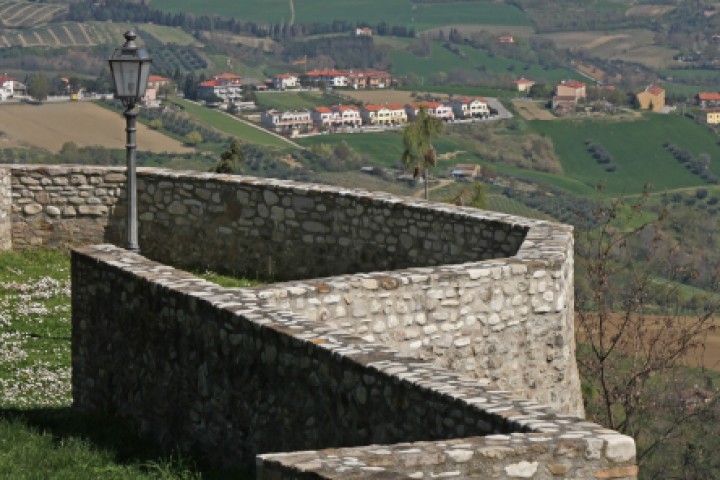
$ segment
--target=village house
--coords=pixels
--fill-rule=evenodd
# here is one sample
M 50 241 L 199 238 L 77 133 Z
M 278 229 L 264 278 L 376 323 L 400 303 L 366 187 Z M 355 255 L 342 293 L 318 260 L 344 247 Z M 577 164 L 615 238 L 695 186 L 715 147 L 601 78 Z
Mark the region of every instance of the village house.
M 145 95 L 142 99 L 142 104 L 146 107 L 160 107 L 159 96 L 159 92 L 162 86 L 163 87 L 171 84 L 171 79 L 155 75 L 149 75 Z
M 403 106 L 398 104 L 374 105 L 363 105 L 361 112 L 361 116 L 365 125 L 388 125 L 406 123 L 407 121 L 407 114 Z
M 498 42 L 502 44 L 514 44 L 515 42 L 514 37 L 511 35 L 503 35 L 498 37 Z
M 559 97 L 573 97 L 576 103 L 581 99 L 585 98 L 587 94 L 586 89 L 586 84 L 583 82 L 572 80 L 566 80 L 556 85 L 555 91 L 555 95 Z
M 455 116 L 452 106 L 439 102 L 413 102 L 405 105 L 408 120 L 413 120 L 417 115 L 421 107 L 426 108 L 429 115 L 446 121 L 454 120 Z
M 312 70 L 304 75 L 303 85 L 309 85 L 323 86 L 326 88 L 331 88 L 346 87 L 348 84 L 347 76 L 345 72 L 334 70 Z
M 702 110 L 701 115 L 701 120 L 709 125 L 715 125 L 720 124 L 720 108 L 711 108 Z
M 0 78 L 0 100 L 5 101 L 10 98 L 14 97 L 14 88 L 15 80 L 11 77 L 3 74 Z
M 348 126 L 356 127 L 362 124 L 362 121 L 359 109 L 357 107 L 350 105 L 345 106 L 341 105 L 334 105 L 330 107 L 323 107 L 325 106 L 315 107 L 311 112 L 311 116 L 315 125 L 320 127 L 333 128 Z
M 481 97 L 459 97 L 451 100 L 450 105 L 454 113 L 455 118 L 461 119 L 472 118 L 488 118 L 490 115 L 488 104 L 486 99 Z
M 513 84 L 515 84 L 517 91 L 522 92 L 529 92 L 535 83 L 534 81 L 522 77 L 519 79 L 513 80 Z
M 696 100 L 699 106 L 703 108 L 720 106 L 720 93 L 712 92 L 701 92 L 696 95 Z
M 268 128 L 280 132 L 295 132 L 312 128 L 313 122 L 311 112 L 307 110 L 301 110 L 287 111 L 281 112 L 273 109 L 261 114 L 261 124 Z
M 197 84 L 197 95 L 198 99 L 208 99 L 214 96 L 218 97 L 225 102 L 232 100 L 241 100 L 243 87 L 242 82 L 242 77 L 232 73 L 225 73 L 213 76 L 210 80 Z
M 331 108 L 337 111 L 340 117 L 340 126 L 349 126 L 356 127 L 362 125 L 362 120 L 359 108 L 355 106 L 351 105 L 336 105 Z
M 655 112 L 661 111 L 665 106 L 665 90 L 655 85 L 649 85 L 645 90 L 637 94 L 636 95 L 640 109 L 650 109 Z
M 355 36 L 371 36 L 373 35 L 373 31 L 371 28 L 367 27 L 357 27 L 355 31 Z
M 299 78 L 297 75 L 290 73 L 286 73 L 275 76 L 272 80 L 272 84 L 274 90 L 285 90 L 289 88 L 296 88 L 300 87 Z
M 312 109 L 311 113 L 311 117 L 315 125 L 321 127 L 329 128 L 335 126 L 339 121 L 339 114 L 328 107 L 323 106 L 319 106 Z
M 476 178 L 481 176 L 481 166 L 476 164 L 458 164 L 451 170 L 451 175 L 456 179 L 471 179 Z
M 392 84 L 394 80 L 391 74 L 383 70 L 371 69 L 366 69 L 364 70 L 350 70 L 345 72 L 347 79 L 347 85 L 355 89 L 376 88 L 389 88 Z

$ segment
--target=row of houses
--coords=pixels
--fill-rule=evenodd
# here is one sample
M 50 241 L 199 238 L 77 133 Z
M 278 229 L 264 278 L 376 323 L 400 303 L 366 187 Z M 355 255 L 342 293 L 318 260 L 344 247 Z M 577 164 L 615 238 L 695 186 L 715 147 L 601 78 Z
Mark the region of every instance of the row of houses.
M 395 79 L 391 74 L 385 71 L 376 69 L 366 69 L 354 70 L 312 70 L 302 74 L 286 73 L 275 76 L 272 80 L 272 88 L 276 90 L 284 90 L 305 87 L 338 88 L 369 89 L 367 88 L 389 88 L 395 84 Z
M 331 129 L 335 128 L 369 126 L 383 126 L 400 125 L 414 120 L 421 108 L 427 109 L 429 115 L 447 121 L 458 119 L 481 118 L 488 118 L 490 114 L 487 99 L 480 97 L 462 97 L 443 102 L 419 102 L 404 104 L 386 104 L 380 105 L 370 104 L 360 107 L 352 105 L 336 105 L 329 107 L 316 107 L 311 110 L 304 110 L 286 111 L 270 110 L 261 114 L 261 124 L 270 129 L 278 131 L 309 130 L 315 128 Z

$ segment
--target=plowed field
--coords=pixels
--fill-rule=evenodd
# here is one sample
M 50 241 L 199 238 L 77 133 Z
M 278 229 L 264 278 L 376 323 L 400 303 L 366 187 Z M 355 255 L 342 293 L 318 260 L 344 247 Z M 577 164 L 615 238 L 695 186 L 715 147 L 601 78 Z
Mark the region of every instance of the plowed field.
M 100 146 L 117 149 L 125 149 L 125 121 L 124 116 L 88 102 L 67 102 L 63 103 L 48 103 L 40 105 L 18 104 L 0 106 L 0 148 L 15 147 L 32 147 L 44 149 L 53 152 L 58 152 L 64 143 L 71 141 L 80 146 Z M 137 139 L 138 150 L 142 151 L 184 153 L 194 151 L 178 141 L 138 124 Z

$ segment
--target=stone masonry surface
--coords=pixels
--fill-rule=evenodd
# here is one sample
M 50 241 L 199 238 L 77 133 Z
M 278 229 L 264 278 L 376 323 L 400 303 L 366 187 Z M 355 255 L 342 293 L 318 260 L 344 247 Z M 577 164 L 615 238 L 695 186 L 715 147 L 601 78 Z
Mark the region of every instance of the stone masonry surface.
M 633 440 L 584 421 L 577 369 L 574 361 L 572 231 L 564 225 L 362 191 L 257 178 L 149 169 L 138 169 L 141 256 L 107 245 L 79 249 L 73 256 L 73 389 L 77 408 L 118 412 L 162 443 L 177 444 L 225 464 L 253 464 L 255 454 L 313 449 L 309 452 L 263 455 L 257 460 L 260 478 L 636 478 Z M 6 248 L 124 242 L 124 168 L 13 165 L 0 169 L 0 246 Z M 250 289 L 223 289 L 156 261 L 184 268 L 209 269 L 287 281 Z

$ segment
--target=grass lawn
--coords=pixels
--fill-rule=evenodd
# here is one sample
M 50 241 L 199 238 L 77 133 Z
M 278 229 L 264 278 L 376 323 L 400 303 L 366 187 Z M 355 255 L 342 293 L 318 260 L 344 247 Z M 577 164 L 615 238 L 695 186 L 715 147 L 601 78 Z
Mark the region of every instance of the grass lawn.
M 291 144 L 265 131 L 246 124 L 231 117 L 217 110 L 212 109 L 178 98 L 170 99 L 170 101 L 182 107 L 187 113 L 200 122 L 210 126 L 248 143 L 290 149 L 294 148 Z
M 531 129 L 552 139 L 556 152 L 559 156 L 566 176 L 591 188 L 599 183 L 604 185 L 605 193 L 611 195 L 632 194 L 641 192 L 644 184 L 651 183 L 655 191 L 707 185 L 704 180 L 692 174 L 676 161 L 662 146 L 665 142 L 673 143 L 696 154 L 709 153 L 713 159 L 710 168 L 716 175 L 720 173 L 720 148 L 717 137 L 706 128 L 680 115 L 644 114 L 641 119 L 634 121 L 584 121 L 562 120 L 549 122 L 537 121 L 528 122 Z M 611 154 L 617 167 L 616 173 L 609 173 L 592 158 L 584 143 L 587 138 L 600 145 Z
M 129 430 L 126 422 L 79 413 L 71 409 L 70 284 L 69 253 L 58 251 L 35 250 L 21 253 L 11 252 L 0 253 L 0 478 L 17 480 L 28 479 L 94 479 L 105 478 L 116 480 L 253 478 L 239 471 L 219 471 L 194 464 L 192 460 L 159 450 Z M 211 276 L 206 279 L 236 286 L 240 280 Z

